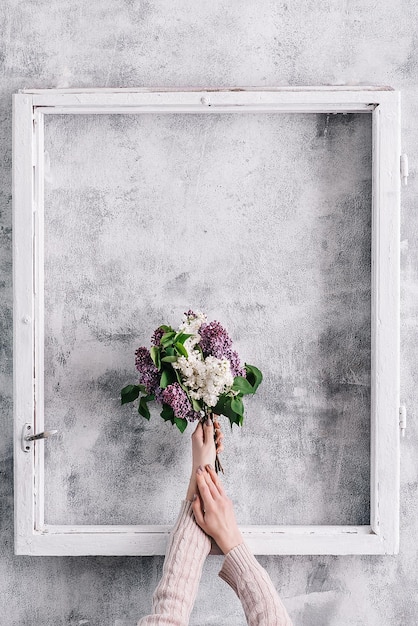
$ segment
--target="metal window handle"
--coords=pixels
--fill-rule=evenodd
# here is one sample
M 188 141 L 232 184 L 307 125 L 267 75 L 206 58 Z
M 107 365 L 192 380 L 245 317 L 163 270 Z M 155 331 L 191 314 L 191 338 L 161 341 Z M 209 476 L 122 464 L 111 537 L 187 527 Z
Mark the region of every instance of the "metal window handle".
M 23 428 L 22 432 L 21 443 L 21 447 L 23 452 L 27 453 L 32 450 L 33 442 L 37 440 L 45 439 L 57 433 L 59 431 L 55 430 L 44 431 L 40 433 L 34 434 L 32 424 L 26 423 Z
M 25 437 L 25 441 L 32 441 L 41 439 L 46 438 L 57 433 L 59 431 L 57 430 L 52 430 L 50 431 L 46 431 L 39 433 L 35 435 L 27 436 Z

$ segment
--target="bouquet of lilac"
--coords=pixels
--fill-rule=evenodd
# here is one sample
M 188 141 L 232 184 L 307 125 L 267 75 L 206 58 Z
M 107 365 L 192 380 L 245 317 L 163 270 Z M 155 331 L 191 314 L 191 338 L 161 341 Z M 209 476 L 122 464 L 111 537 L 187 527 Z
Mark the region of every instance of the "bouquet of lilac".
M 206 316 L 200 312 L 187 311 L 178 330 L 164 324 L 156 329 L 152 337 L 152 346 L 150 350 L 145 347 L 139 347 L 135 353 L 135 364 L 139 374 L 139 384 L 125 386 L 121 392 L 122 405 L 139 399 L 138 413 L 147 419 L 151 419 L 148 403 L 155 400 L 162 405 L 161 417 L 175 425 L 182 433 L 186 429 L 188 422 L 209 417 L 213 420 L 215 415 L 225 415 L 229 420 L 232 428 L 233 423 L 242 426 L 244 414 L 243 396 L 255 393 L 262 380 L 262 373 L 256 367 L 246 364 L 242 367 L 237 352 L 232 349 L 232 341 L 227 332 L 218 321 L 208 322 Z M 216 471 L 223 470 L 217 456 L 215 466 Z

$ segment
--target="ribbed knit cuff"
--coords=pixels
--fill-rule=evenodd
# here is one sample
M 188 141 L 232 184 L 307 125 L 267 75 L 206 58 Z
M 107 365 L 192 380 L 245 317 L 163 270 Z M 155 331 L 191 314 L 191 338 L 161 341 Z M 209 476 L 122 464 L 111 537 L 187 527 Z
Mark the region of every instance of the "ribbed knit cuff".
M 254 625 L 283 626 L 293 626 L 286 610 L 278 595 L 268 574 L 253 555 L 246 544 L 242 543 L 234 548 L 226 555 L 219 575 L 234 591 L 238 596 L 242 603 L 248 624 Z
M 175 529 L 182 524 L 187 524 L 190 520 L 194 521 L 192 506 L 192 502 L 188 500 L 183 500 L 181 503 L 180 510 L 178 516 L 171 533 L 173 533 Z
M 236 581 L 239 579 L 243 572 L 248 570 L 254 567 L 254 565 L 259 566 L 258 562 L 250 551 L 245 542 L 243 542 L 226 554 L 222 567 L 219 573 L 219 577 L 225 581 L 237 594 L 237 588 Z

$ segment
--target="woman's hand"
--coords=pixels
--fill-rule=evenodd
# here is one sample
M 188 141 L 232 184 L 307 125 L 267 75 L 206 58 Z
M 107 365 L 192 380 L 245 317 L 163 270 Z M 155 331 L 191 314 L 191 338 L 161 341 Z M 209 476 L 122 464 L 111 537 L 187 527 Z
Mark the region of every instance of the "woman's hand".
M 186 498 L 191 501 L 194 495 L 197 491 L 196 473 L 199 466 L 204 466 L 208 464 L 214 464 L 217 451 L 214 439 L 214 427 L 211 419 L 208 419 L 204 422 L 199 422 L 191 438 L 192 440 L 192 469 L 189 486 Z
M 237 524 L 232 502 L 227 496 L 220 480 L 211 465 L 207 465 L 205 469 L 201 467 L 197 469 L 196 476 L 198 491 L 192 505 L 196 522 L 203 530 L 215 540 L 217 544 L 225 555 L 232 549 L 243 542 L 243 538 Z

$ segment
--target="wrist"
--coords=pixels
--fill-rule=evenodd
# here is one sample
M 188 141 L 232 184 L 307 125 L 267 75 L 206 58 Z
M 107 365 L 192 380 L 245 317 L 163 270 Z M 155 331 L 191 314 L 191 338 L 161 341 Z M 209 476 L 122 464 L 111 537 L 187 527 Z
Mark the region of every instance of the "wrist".
M 193 500 L 193 496 L 197 493 L 197 482 L 194 474 L 193 472 L 190 478 L 189 485 L 187 490 L 186 499 L 191 501 Z
M 224 555 L 230 552 L 231 550 L 244 542 L 241 532 L 237 529 L 234 533 L 232 533 L 226 537 L 225 536 L 219 539 L 214 538 L 217 544 L 222 551 Z

